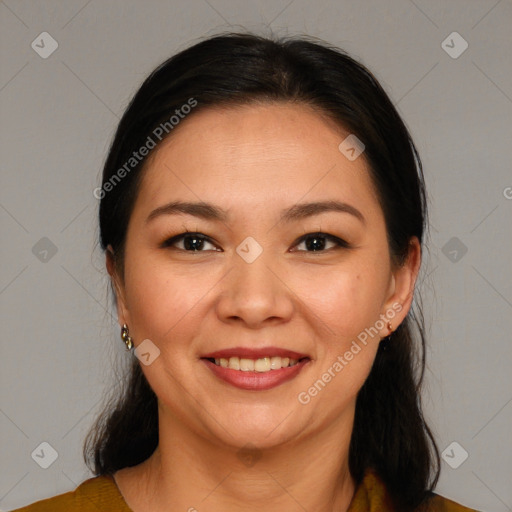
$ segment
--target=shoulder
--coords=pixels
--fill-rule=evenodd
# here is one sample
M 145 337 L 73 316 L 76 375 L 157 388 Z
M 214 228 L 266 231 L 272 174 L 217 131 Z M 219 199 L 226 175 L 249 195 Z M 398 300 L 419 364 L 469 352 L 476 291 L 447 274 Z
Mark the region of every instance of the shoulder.
M 442 496 L 432 493 L 432 494 L 426 505 L 426 507 L 418 509 L 418 512 L 479 512 L 474 509 L 469 508 Z
M 98 512 L 98 510 L 107 510 L 110 512 L 131 512 L 119 491 L 112 477 L 108 475 L 104 475 L 91 478 L 85 481 L 74 490 L 57 496 L 39 501 L 27 506 L 11 511 L 12 512 L 68 512 L 71 510 L 78 512 Z
M 396 508 L 393 504 L 393 500 L 378 472 L 369 467 L 365 472 L 364 476 L 357 488 L 355 494 L 347 512 L 377 511 L 382 512 L 393 512 Z M 431 492 L 429 496 L 425 502 L 412 512 L 479 512 L 474 509 L 469 508 L 444 497 Z

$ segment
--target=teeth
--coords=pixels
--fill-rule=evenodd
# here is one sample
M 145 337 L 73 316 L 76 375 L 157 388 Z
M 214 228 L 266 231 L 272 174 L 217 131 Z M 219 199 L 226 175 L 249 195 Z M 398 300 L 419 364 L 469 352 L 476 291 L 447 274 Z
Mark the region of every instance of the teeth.
M 228 362 L 228 368 L 236 370 L 240 370 L 240 361 L 238 357 L 231 357 Z
M 228 358 L 215 358 L 215 364 L 222 367 L 242 371 L 254 371 L 262 373 L 272 370 L 279 370 L 279 369 L 293 366 L 297 364 L 299 360 L 286 357 L 272 356 L 274 357 L 268 357 L 260 358 L 255 360 L 251 359 L 235 357 Z
M 250 359 L 241 358 L 240 361 L 240 370 L 245 371 L 254 371 L 254 369 L 255 361 Z
M 270 368 L 274 370 L 279 369 L 282 367 L 282 363 L 284 366 L 286 363 L 286 366 L 289 361 L 288 362 L 287 360 L 285 364 L 285 358 L 277 357 L 274 357 L 276 356 L 270 358 Z
M 254 364 L 254 370 L 258 372 L 266 372 L 270 370 L 271 369 L 270 362 L 270 358 L 266 357 L 265 358 L 256 360 Z

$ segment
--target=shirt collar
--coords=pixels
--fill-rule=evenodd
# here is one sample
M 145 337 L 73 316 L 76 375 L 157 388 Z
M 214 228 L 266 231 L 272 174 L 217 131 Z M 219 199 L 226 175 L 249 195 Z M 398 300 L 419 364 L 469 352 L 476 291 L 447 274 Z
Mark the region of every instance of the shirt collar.
M 394 510 L 392 499 L 387 490 L 385 485 L 373 469 L 367 469 L 361 482 L 357 487 L 347 512 L 393 512 Z

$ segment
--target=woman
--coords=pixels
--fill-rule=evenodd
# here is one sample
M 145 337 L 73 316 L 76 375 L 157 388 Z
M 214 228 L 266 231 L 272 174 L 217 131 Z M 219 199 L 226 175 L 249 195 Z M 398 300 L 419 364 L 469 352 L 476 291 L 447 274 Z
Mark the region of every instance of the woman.
M 371 73 L 340 50 L 304 39 L 275 41 L 246 34 L 229 34 L 205 40 L 167 60 L 146 79 L 121 120 L 104 169 L 102 187 L 94 191 L 100 202 L 101 243 L 114 289 L 122 339 L 134 356 L 125 392 L 100 416 L 83 449 L 94 476 L 72 492 L 18 510 L 199 511 L 471 511 L 432 492 L 439 477 L 439 456 L 435 441 L 422 416 L 419 389 L 423 373 L 425 344 L 420 313 L 411 310 L 426 220 L 426 204 L 421 164 L 414 145 L 393 104 Z

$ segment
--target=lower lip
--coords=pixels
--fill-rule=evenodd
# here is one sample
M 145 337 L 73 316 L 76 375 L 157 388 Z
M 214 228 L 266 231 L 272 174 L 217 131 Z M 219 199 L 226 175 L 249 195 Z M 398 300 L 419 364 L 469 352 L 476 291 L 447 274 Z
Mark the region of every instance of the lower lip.
M 236 387 L 246 390 L 265 390 L 273 388 L 297 376 L 302 369 L 310 360 L 306 359 L 297 363 L 296 365 L 266 372 L 246 371 L 235 370 L 216 365 L 207 359 L 201 359 L 212 372 L 220 379 Z

